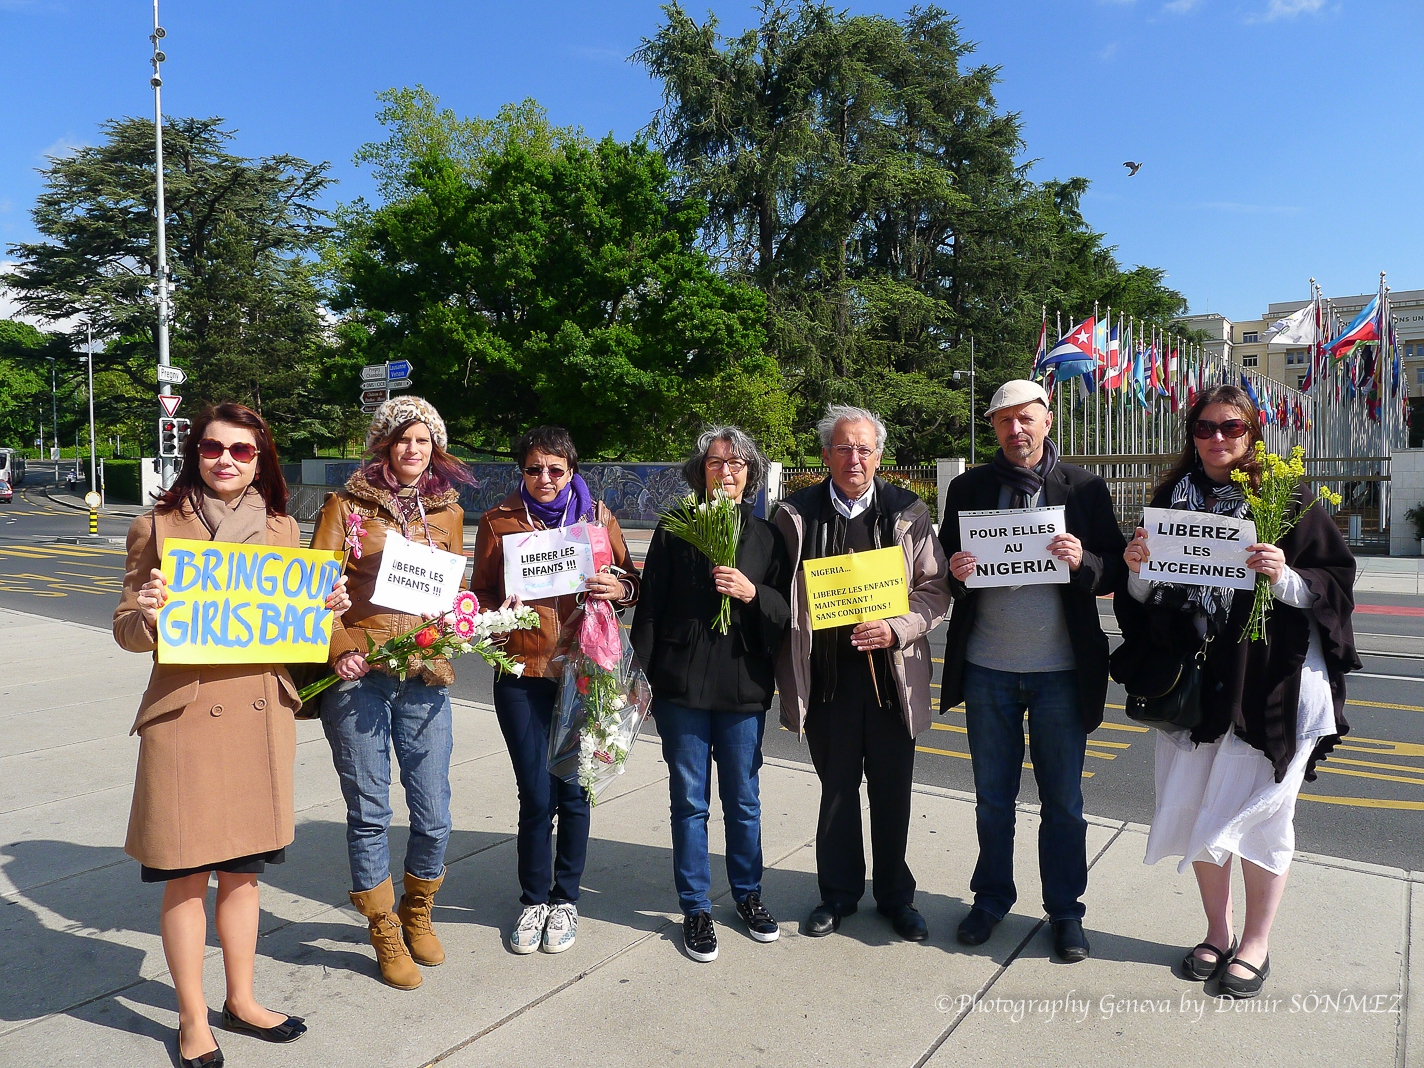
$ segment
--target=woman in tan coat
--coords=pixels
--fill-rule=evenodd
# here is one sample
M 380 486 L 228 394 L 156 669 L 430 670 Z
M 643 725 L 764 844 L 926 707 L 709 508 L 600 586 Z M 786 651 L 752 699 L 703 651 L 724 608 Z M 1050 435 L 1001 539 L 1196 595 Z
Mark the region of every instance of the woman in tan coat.
M 294 714 L 301 704 L 290 676 L 282 665 L 160 666 L 156 662 L 133 727 L 141 741 L 125 851 L 140 862 L 143 882 L 165 882 L 161 916 L 162 940 L 179 1005 L 179 1055 L 182 1065 L 214 1068 L 224 1062 L 210 1029 L 202 979 L 207 926 L 205 903 L 210 873 L 217 872 L 216 926 L 223 950 L 227 992 L 221 1019 L 223 1028 L 277 1042 L 292 1042 L 307 1030 L 301 1019 L 264 1008 L 254 997 L 253 978 L 260 905 L 257 878 L 268 863 L 281 863 L 293 838 Z M 193 423 L 179 477 L 151 511 L 135 520 L 128 534 L 125 586 L 113 623 L 114 638 L 127 651 L 155 654 L 157 614 L 168 598 L 160 564 L 164 541 L 175 538 L 298 547 L 298 524 L 284 512 L 287 493 L 268 426 L 258 414 L 236 403 L 205 410 Z M 350 604 L 342 581 L 325 603 L 337 615 Z
M 348 479 L 345 489 L 329 496 L 319 517 L 312 548 L 341 550 L 351 529 L 347 520 L 358 517 L 361 545 L 359 560 L 353 551 L 348 567 L 353 608 L 333 629 L 330 656 L 333 670 L 344 681 L 323 694 L 321 716 L 347 807 L 347 839 L 354 907 L 366 918 L 383 980 L 399 989 L 414 989 L 423 981 L 416 963 L 430 967 L 444 962 L 444 952 L 431 924 L 432 901 L 443 881 L 445 849 L 451 829 L 449 768 L 453 745 L 449 684 L 455 679 L 450 662 L 442 657 L 425 660 L 419 673 L 400 679 L 380 665 L 367 663 L 368 640 L 378 645 L 419 625 L 419 617 L 397 613 L 371 602 L 384 551 L 392 534 L 454 554 L 463 554 L 463 515 L 457 486 L 474 481 L 467 469 L 447 452 L 447 429 L 435 408 L 421 398 L 405 396 L 386 401 L 375 411 L 366 442 L 368 462 Z M 391 818 L 391 749 L 395 751 L 410 817 L 400 904 L 395 902 L 387 834 Z

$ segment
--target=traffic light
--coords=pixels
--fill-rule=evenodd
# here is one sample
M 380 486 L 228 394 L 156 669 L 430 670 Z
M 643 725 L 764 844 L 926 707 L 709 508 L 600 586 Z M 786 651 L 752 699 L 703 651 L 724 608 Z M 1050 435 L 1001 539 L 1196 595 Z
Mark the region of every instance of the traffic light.
M 189 419 L 163 417 L 158 420 L 159 438 L 159 457 L 174 458 L 183 456 L 183 449 L 189 433 L 190 423 Z

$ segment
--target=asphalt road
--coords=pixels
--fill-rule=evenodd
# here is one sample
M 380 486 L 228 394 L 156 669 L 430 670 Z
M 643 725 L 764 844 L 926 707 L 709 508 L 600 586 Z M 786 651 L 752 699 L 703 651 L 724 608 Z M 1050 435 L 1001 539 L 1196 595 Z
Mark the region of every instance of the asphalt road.
M 1355 621 L 1357 644 L 1364 654 L 1365 670 L 1350 678 L 1347 714 L 1352 729 L 1331 758 L 1320 765 L 1317 781 L 1305 785 L 1297 811 L 1297 849 L 1414 870 L 1424 870 L 1424 842 L 1420 817 L 1424 810 L 1424 598 L 1362 593 Z M 100 519 L 100 539 L 87 540 L 87 514 L 53 503 L 42 490 L 52 476 L 47 469 L 32 464 L 29 478 L 10 506 L 0 505 L 0 607 L 108 627 L 122 585 L 124 566 L 122 542 L 131 520 L 108 516 Z M 1149 824 L 1153 810 L 1154 738 L 1152 732 L 1125 720 L 1121 688 L 1111 687 L 1104 726 L 1090 736 L 1084 782 L 1085 811 L 1093 814 Z M 974 790 L 962 709 L 936 718 L 933 728 L 919 738 L 915 775 L 919 782 L 970 792 Z M 454 697 L 490 703 L 493 674 L 483 662 L 471 656 L 458 662 Z M 774 708 L 763 747 L 767 755 L 809 763 L 804 742 L 778 726 Z M 1025 772 L 1021 797 L 1026 803 L 1038 800 L 1031 771 Z M 930 638 L 937 658 L 943 655 L 944 627 Z M 1110 601 L 1100 601 L 1105 625 L 1114 630 Z M 84 537 L 83 545 L 55 540 Z

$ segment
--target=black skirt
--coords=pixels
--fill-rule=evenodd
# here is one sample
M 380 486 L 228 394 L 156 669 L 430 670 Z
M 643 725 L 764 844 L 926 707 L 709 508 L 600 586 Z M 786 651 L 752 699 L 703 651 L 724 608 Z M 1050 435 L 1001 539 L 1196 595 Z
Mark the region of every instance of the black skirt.
M 158 883 L 206 872 L 217 872 L 237 874 L 262 874 L 267 864 L 280 864 L 285 862 L 285 847 L 276 850 L 187 869 L 157 869 L 145 865 L 141 865 L 141 881 L 145 883 Z

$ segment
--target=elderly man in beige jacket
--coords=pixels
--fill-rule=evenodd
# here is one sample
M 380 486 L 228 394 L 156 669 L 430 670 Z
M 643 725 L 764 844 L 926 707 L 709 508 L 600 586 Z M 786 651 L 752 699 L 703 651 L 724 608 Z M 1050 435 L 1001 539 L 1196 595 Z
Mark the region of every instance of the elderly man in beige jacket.
M 809 916 L 804 933 L 814 937 L 837 930 L 842 917 L 855 912 L 865 886 L 865 859 L 861 828 L 860 781 L 864 775 L 869 795 L 874 899 L 900 936 L 914 942 L 928 937 L 925 922 L 913 905 L 915 882 L 906 860 L 916 736 L 930 726 L 931 657 L 927 636 L 949 610 L 948 566 L 933 530 L 927 506 L 913 493 L 875 477 L 887 435 L 883 422 L 867 409 L 836 405 L 817 425 L 830 477 L 783 500 L 775 516 L 798 576 L 791 589 L 792 628 L 778 658 L 777 676 L 783 725 L 805 735 L 822 788 L 816 841 L 818 881 L 822 900 Z M 812 631 L 802 563 L 811 559 L 898 546 L 904 551 L 910 612 L 901 616 Z

